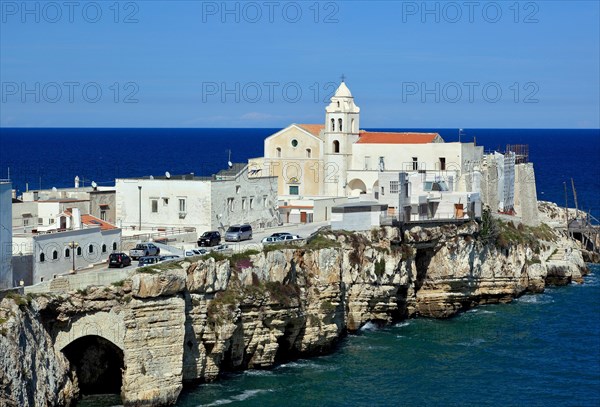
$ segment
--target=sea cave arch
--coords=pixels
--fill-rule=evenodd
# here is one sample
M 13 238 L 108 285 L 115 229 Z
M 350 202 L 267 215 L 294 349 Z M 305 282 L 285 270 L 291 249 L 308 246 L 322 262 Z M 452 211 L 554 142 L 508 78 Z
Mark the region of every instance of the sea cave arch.
M 362 194 L 366 193 L 367 190 L 366 185 L 362 180 L 358 179 L 353 179 L 348 183 L 349 195 L 354 196 L 358 196 Z
M 123 350 L 112 342 L 98 335 L 86 335 L 76 339 L 63 348 L 62 351 L 69 361 L 77 376 L 79 388 L 82 395 L 97 394 L 121 394 L 122 378 L 125 367 Z

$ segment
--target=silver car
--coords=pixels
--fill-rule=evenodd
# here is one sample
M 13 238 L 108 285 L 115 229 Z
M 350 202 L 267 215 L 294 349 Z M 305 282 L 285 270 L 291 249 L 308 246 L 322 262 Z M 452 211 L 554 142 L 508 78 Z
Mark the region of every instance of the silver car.
M 248 240 L 252 239 L 252 227 L 248 224 L 241 225 L 236 225 L 230 226 L 225 235 L 225 241 L 236 241 L 238 242 L 244 240 Z

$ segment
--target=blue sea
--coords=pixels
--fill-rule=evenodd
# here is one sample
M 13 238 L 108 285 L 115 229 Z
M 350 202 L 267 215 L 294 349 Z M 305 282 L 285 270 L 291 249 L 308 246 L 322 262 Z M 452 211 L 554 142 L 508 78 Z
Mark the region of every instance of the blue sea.
M 305 406 L 600 406 L 600 267 L 592 266 L 593 273 L 585 279 L 585 284 L 549 289 L 543 294 L 522 297 L 510 304 L 481 307 L 449 320 L 411 319 L 383 329 L 371 327 L 344 339 L 333 354 L 307 360 L 298 360 L 268 370 L 229 375 L 216 382 L 186 389 L 177 405 L 187 407 L 204 405 L 261 406 L 299 405 Z M 76 174 L 88 185 L 94 180 L 100 185 L 112 185 L 116 177 L 189 173 L 209 175 L 225 167 L 231 150 L 231 161 L 240 162 L 262 155 L 264 138 L 280 129 L 20 129 L 0 128 L 0 178 L 6 178 L 8 169 L 17 190 L 72 186 Z M 564 182 L 568 185 L 568 206 L 574 206 L 569 180 L 574 179 L 580 207 L 600 219 L 600 130 L 561 130 L 465 129 L 462 141 L 475 140 L 487 150 L 504 150 L 507 144 L 529 144 L 530 160 L 535 164 L 538 198 L 565 205 Z M 408 129 L 422 131 L 438 131 L 446 141 L 458 141 L 458 129 Z
M 0 128 L 0 179 L 7 178 L 9 169 L 14 188 L 20 193 L 27 189 L 71 187 L 77 174 L 87 186 L 94 180 L 98 185 L 113 185 L 116 177 L 132 177 L 148 175 L 179 174 L 193 172 L 197 175 L 210 175 L 226 167 L 230 150 L 232 162 L 246 162 L 248 158 L 263 156 L 263 139 L 281 129 L 96 129 L 58 128 L 44 129 Z M 569 206 L 575 207 L 569 179 L 574 178 L 580 208 L 591 211 L 596 218 L 600 218 L 600 130 L 530 129 L 464 129 L 462 141 L 475 141 L 489 151 L 504 151 L 507 144 L 529 144 L 530 160 L 535 164 L 538 198 L 565 205 L 564 183 L 567 182 Z M 368 130 L 437 131 L 447 141 L 458 141 L 458 129 L 370 129 Z

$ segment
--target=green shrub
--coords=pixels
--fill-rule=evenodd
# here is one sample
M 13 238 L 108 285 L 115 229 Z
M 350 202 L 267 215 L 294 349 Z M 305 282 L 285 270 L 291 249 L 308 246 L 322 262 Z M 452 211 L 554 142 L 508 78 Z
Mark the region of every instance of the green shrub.
M 385 258 L 384 260 L 383 258 L 376 262 L 375 263 L 375 273 L 378 277 L 382 277 L 385 273 L 385 266 L 386 268 Z

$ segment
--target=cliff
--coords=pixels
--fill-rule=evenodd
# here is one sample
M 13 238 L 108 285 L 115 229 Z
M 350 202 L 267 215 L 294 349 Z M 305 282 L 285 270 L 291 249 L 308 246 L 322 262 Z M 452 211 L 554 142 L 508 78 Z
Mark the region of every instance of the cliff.
M 271 246 L 261 252 L 238 253 L 228 258 L 217 255 L 142 269 L 133 278 L 108 287 L 96 287 L 62 296 L 40 296 L 19 307 L 8 298 L 3 301 L 4 316 L 0 338 L 0 365 L 4 373 L 0 397 L 23 406 L 32 406 L 49 394 L 53 394 L 46 405 L 66 405 L 77 396 L 77 384 L 59 347 L 80 336 L 92 333 L 108 339 L 123 348 L 122 397 L 125 405 L 161 405 L 175 403 L 184 381 L 214 381 L 224 371 L 269 367 L 281 361 L 326 352 L 347 332 L 353 332 L 369 321 L 382 324 L 417 316 L 446 318 L 476 305 L 510 301 L 526 292 L 541 292 L 547 284 L 565 284 L 581 281 L 587 269 L 577 245 L 545 225 L 535 228 L 515 225 L 487 218 L 481 228 L 476 222 L 403 230 L 384 228 L 365 233 L 323 231 L 303 246 Z M 24 351 L 15 345 L 18 337 L 33 354 L 31 363 L 20 357 Z M 36 375 L 36 380 L 24 381 L 28 375 Z

